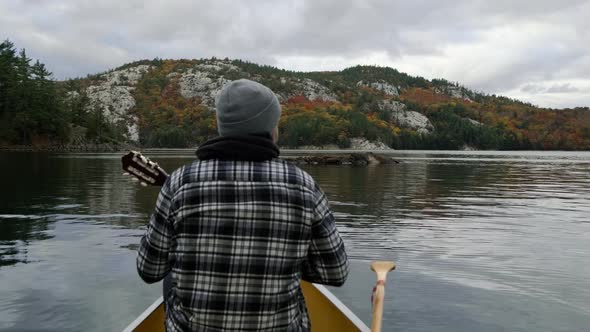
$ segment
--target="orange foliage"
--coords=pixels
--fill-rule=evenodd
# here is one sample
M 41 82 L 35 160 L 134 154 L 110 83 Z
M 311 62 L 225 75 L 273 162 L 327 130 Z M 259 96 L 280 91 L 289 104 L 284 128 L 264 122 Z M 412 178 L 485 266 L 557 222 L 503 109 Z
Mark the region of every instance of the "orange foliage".
M 430 89 L 420 88 L 410 88 L 405 90 L 399 98 L 403 101 L 410 101 L 420 105 L 424 106 L 446 102 L 452 101 L 450 97 L 442 94 L 439 94 Z

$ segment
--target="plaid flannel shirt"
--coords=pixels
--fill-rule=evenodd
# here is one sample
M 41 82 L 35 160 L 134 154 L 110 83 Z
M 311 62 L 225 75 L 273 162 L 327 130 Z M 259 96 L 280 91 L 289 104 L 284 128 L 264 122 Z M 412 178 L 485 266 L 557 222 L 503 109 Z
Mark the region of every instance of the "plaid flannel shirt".
M 166 326 L 168 331 L 308 331 L 310 323 L 299 283 L 301 279 L 313 282 L 338 286 L 344 283 L 348 273 L 347 257 L 326 197 L 312 177 L 297 167 L 279 159 L 264 162 L 207 160 L 194 162 L 175 171 L 169 178 L 161 190 L 145 236 L 141 240 L 137 261 L 138 274 L 148 283 L 158 282 L 171 272 L 173 288 L 166 296 L 167 309 Z

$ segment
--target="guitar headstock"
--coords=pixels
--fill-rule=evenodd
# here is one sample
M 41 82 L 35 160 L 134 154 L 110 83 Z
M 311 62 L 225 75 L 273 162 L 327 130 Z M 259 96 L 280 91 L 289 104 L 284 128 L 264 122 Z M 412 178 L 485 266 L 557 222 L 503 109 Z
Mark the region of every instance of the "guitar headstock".
M 140 152 L 135 151 L 131 151 L 122 157 L 122 167 L 125 172 L 147 185 L 162 186 L 169 175 L 156 163 L 143 156 Z

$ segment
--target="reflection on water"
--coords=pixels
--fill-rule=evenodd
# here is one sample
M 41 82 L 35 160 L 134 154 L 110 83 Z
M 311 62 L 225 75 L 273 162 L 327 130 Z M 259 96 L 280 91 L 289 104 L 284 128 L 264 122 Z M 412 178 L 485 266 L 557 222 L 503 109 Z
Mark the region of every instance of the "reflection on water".
M 334 169 L 310 168 L 310 173 L 323 180 L 323 187 L 334 200 L 342 232 L 352 258 L 359 261 L 383 258 L 395 260 L 400 268 L 392 274 L 393 299 L 388 298 L 386 319 L 392 330 L 415 331 L 470 331 L 474 330 L 571 331 L 585 330 L 590 322 L 590 267 L 585 262 L 589 261 L 590 166 L 585 158 L 582 163 L 552 158 L 544 163 L 511 158 L 455 158 L 449 159 L 414 155 L 395 167 L 361 168 L 340 168 L 336 178 Z M 368 317 L 367 302 L 359 301 L 369 290 L 358 291 L 349 284 L 343 289 L 334 291 L 355 310 Z M 367 283 L 364 278 L 357 283 Z M 367 271 L 365 278 L 372 278 Z
M 363 167 L 335 166 L 309 166 L 304 168 L 316 178 L 331 200 L 352 264 L 350 279 L 344 287 L 333 291 L 367 323 L 370 319 L 369 296 L 375 277 L 368 269 L 368 261 L 375 259 L 390 259 L 397 262 L 399 268 L 389 277 L 385 312 L 386 330 L 421 331 L 581 331 L 590 325 L 590 247 L 590 200 L 590 153 L 540 152 L 452 152 L 396 152 L 392 156 L 403 162 L 395 165 Z M 135 272 L 135 249 L 155 200 L 157 189 L 139 187 L 121 175 L 118 154 L 66 154 L 0 153 L 0 172 L 5 189 L 0 197 L 0 329 L 63 331 L 94 330 L 120 330 L 150 303 L 159 293 L 159 286 L 148 286 L 141 283 Z M 188 155 L 154 157 L 165 169 L 173 169 L 193 158 Z

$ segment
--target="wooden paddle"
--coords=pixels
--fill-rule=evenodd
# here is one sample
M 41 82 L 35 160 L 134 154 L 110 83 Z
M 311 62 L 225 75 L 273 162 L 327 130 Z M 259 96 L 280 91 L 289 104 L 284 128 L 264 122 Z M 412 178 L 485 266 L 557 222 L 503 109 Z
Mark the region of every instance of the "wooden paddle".
M 385 284 L 388 272 L 392 271 L 396 267 L 395 263 L 386 261 L 376 261 L 371 263 L 371 269 L 376 273 L 377 277 L 377 282 L 373 292 L 372 302 L 373 306 L 373 314 L 371 330 L 373 332 L 381 332 L 382 324 L 383 308 L 383 304 L 385 292 Z

